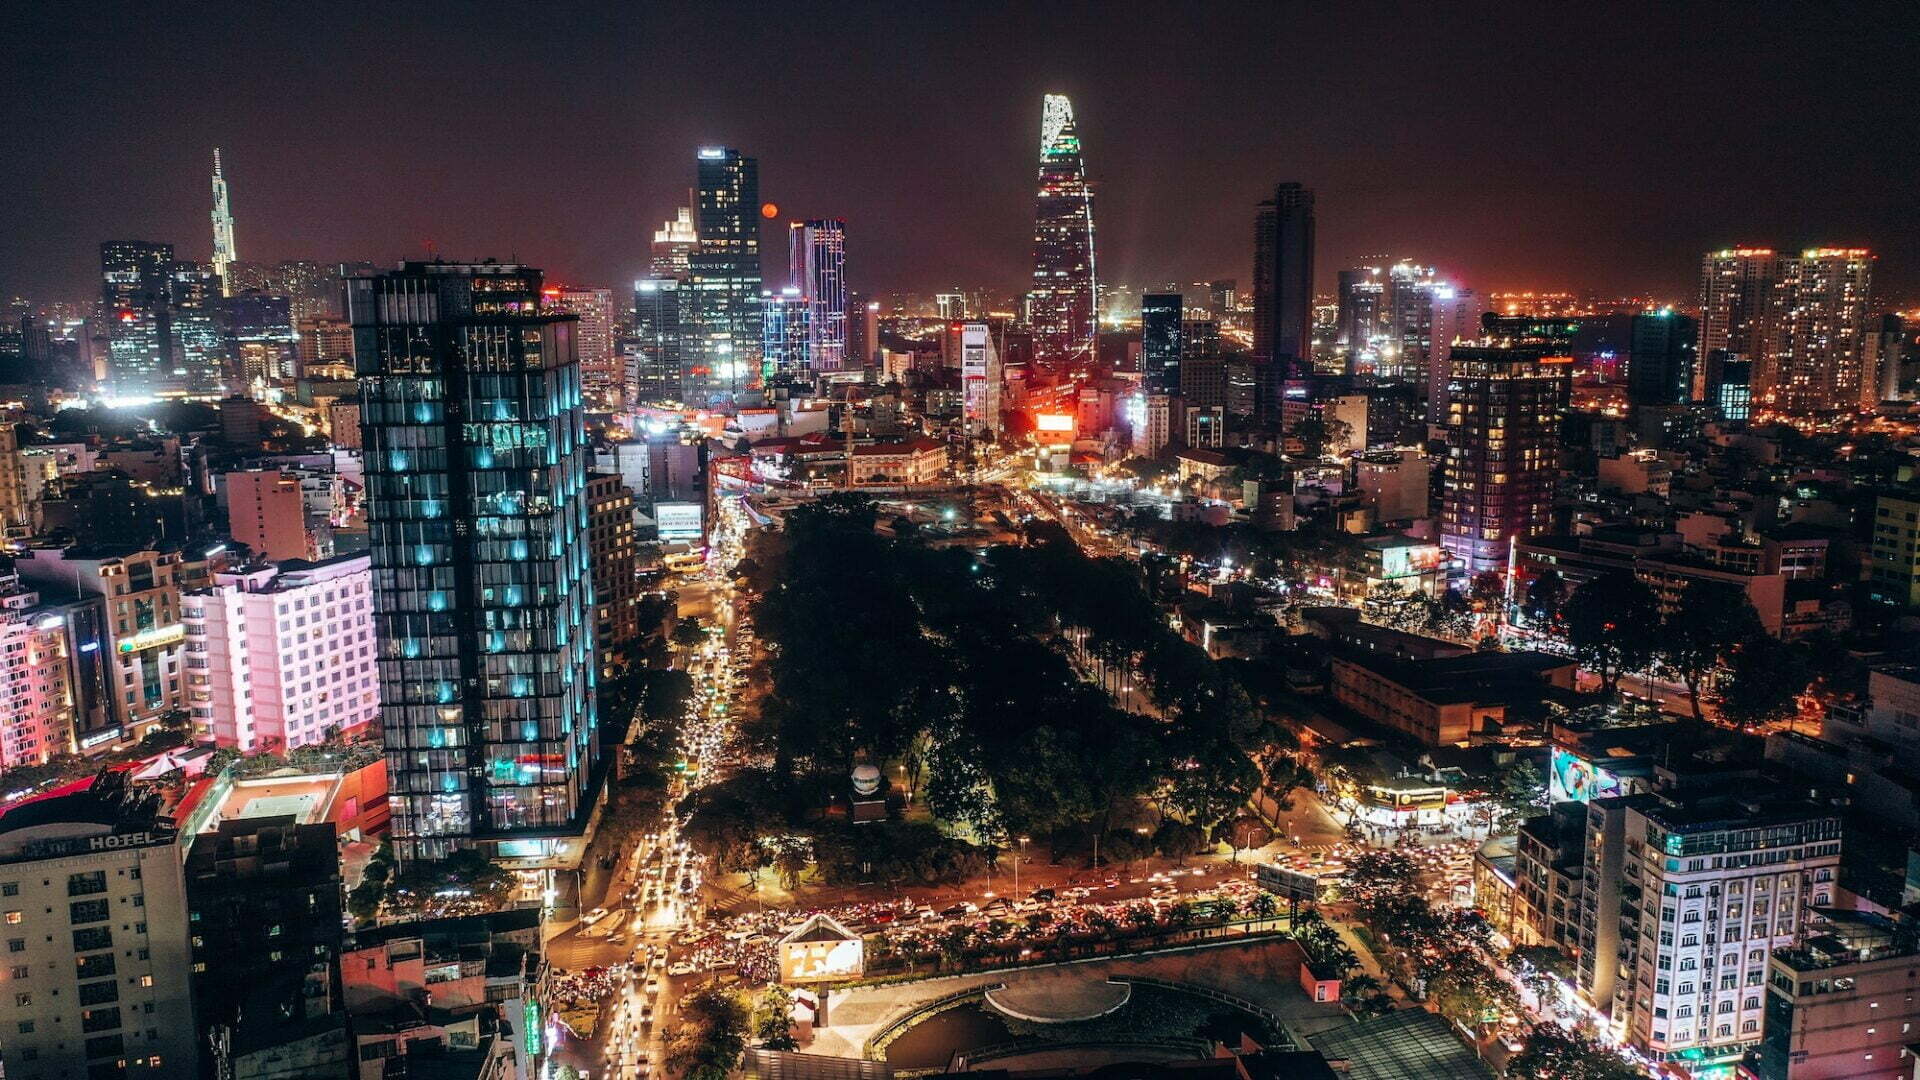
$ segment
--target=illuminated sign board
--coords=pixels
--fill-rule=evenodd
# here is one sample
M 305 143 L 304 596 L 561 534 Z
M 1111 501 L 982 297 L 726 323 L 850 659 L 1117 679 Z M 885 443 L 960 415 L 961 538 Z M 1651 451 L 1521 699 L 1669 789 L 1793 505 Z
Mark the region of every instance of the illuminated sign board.
M 1437 545 L 1419 544 L 1386 548 L 1381 551 L 1383 579 L 1393 579 L 1429 573 L 1438 570 L 1442 561 L 1442 549 Z
M 1551 752 L 1549 776 L 1549 796 L 1552 803 L 1573 801 L 1587 802 L 1593 799 L 1629 794 L 1628 790 L 1619 777 L 1564 749 L 1555 746 Z
M 864 940 L 828 916 L 815 915 L 781 940 L 778 947 L 781 982 L 787 984 L 829 982 L 860 977 L 864 970 Z
M 186 632 L 184 624 L 175 624 L 170 626 L 150 628 L 119 640 L 117 647 L 119 652 L 126 653 L 173 644 L 184 639 Z
M 1073 433 L 1077 427 L 1075 417 L 1071 415 L 1057 414 L 1038 414 L 1034 417 L 1036 430 L 1042 432 Z
M 659 538 L 664 541 L 697 540 L 703 536 L 703 505 L 696 502 L 662 502 L 655 505 L 655 516 Z

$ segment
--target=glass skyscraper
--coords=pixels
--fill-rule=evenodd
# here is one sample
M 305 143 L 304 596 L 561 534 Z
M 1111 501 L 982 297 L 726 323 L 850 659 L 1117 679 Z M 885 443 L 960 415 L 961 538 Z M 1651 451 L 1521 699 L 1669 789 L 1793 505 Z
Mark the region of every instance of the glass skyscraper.
M 1176 293 L 1149 293 L 1142 296 L 1141 309 L 1143 378 L 1148 393 L 1173 395 L 1180 392 L 1180 365 L 1183 353 L 1182 341 L 1183 295 Z
M 1088 182 L 1070 100 L 1063 95 L 1045 95 L 1034 232 L 1034 273 L 1027 314 L 1034 334 L 1036 357 L 1042 362 L 1059 368 L 1092 362 L 1099 300 L 1094 245 L 1093 195 Z
M 798 288 L 788 287 L 778 294 L 766 293 L 762 299 L 762 317 L 763 333 L 761 378 L 765 382 L 800 374 L 813 367 L 811 320 L 814 309 L 810 301 Z
M 703 405 L 728 398 L 752 382 L 758 374 L 762 336 L 761 313 L 760 213 L 757 161 L 732 149 L 707 147 L 698 150 L 696 202 L 698 249 L 688 257 L 688 272 L 680 293 L 683 304 L 683 350 L 691 377 L 684 389 L 691 404 Z
M 348 302 L 360 388 L 383 728 L 395 844 L 401 859 L 438 859 L 460 848 L 481 847 L 518 866 L 563 865 L 579 857 L 581 836 L 598 790 L 592 594 L 585 485 L 589 461 L 573 317 L 541 310 L 542 273 L 532 267 L 488 264 L 405 263 L 396 271 L 348 280 Z
M 840 219 L 814 219 L 789 225 L 790 286 L 798 290 L 807 303 L 808 363 L 816 371 L 839 371 L 846 365 L 848 295 L 845 277 L 845 225 Z
M 118 397 L 144 397 L 170 385 L 173 377 L 172 340 L 171 274 L 174 264 L 172 244 L 137 241 L 112 241 L 101 244 L 100 251 L 104 308 L 110 321 L 108 374 L 112 392 Z
M 1313 309 L 1313 265 L 1315 246 L 1315 192 L 1297 183 L 1279 183 L 1274 198 L 1263 202 L 1257 207 L 1255 247 L 1253 351 L 1256 362 L 1291 360 L 1300 368 L 1310 364 Z

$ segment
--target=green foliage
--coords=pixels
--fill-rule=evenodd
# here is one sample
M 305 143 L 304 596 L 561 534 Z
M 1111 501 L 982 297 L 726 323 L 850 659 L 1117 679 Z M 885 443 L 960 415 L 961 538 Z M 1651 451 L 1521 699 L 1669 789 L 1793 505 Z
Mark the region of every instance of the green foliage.
M 1739 725 L 1762 726 L 1788 720 L 1798 712 L 1798 696 L 1808 688 L 1813 676 L 1800 649 L 1770 636 L 1763 635 L 1751 638 L 1732 649 L 1728 658 L 1728 670 L 1717 684 L 1713 695 L 1715 704 L 1724 719 Z
M 1567 603 L 1566 616 L 1569 639 L 1581 663 L 1601 676 L 1604 690 L 1611 695 L 1623 673 L 1644 669 L 1652 659 L 1660 623 L 1658 600 L 1648 587 L 1627 571 L 1610 571 L 1577 588 Z
M 688 1078 L 724 1078 L 738 1063 L 745 1049 L 750 1019 L 748 1008 L 733 991 L 710 985 L 695 991 L 680 1001 L 677 1024 L 668 1036 L 664 1063 L 670 1072 Z
M 1334 928 L 1315 911 L 1309 910 L 1300 916 L 1293 931 L 1293 937 L 1306 955 L 1309 964 L 1319 976 L 1331 978 L 1342 978 L 1350 971 L 1359 966 L 1359 958 Z
M 813 837 L 814 854 L 822 879 L 833 885 L 850 885 L 869 881 L 898 886 L 930 886 L 956 883 L 985 872 L 987 859 L 979 847 L 941 833 L 938 828 L 922 822 L 881 822 L 858 825 L 840 823 L 818 830 Z
M 1639 1069 L 1604 1045 L 1553 1024 L 1534 1024 L 1523 1050 L 1509 1059 L 1507 1076 L 1513 1080 L 1637 1080 L 1644 1075 Z
M 799 1045 L 792 1035 L 791 1014 L 793 998 L 790 992 L 777 982 L 767 986 L 755 1003 L 753 1011 L 753 1037 L 764 1049 L 780 1051 L 797 1051 Z
M 1702 719 L 1700 700 L 1703 679 L 1721 665 L 1727 653 L 1736 645 L 1763 634 L 1760 621 L 1744 591 L 1723 583 L 1695 581 L 1687 585 L 1674 609 L 1662 618 L 1655 653 L 1662 670 L 1686 686 L 1695 720 Z

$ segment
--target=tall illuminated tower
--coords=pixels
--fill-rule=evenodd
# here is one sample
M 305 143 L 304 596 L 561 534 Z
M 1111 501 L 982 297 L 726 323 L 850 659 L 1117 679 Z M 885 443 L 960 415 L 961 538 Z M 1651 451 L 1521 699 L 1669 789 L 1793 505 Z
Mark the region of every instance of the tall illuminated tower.
M 401 860 L 440 859 L 459 849 L 480 848 L 525 868 L 577 865 L 604 771 L 597 767 L 595 609 L 588 544 L 588 440 L 574 317 L 543 304 L 541 271 L 509 263 L 414 263 L 389 273 L 349 278 L 347 294 L 360 393 L 381 719 L 388 769 L 393 838 Z
M 688 273 L 679 293 L 685 308 L 682 347 L 700 382 L 685 389 L 694 404 L 729 399 L 757 377 L 762 343 L 760 235 L 760 209 L 757 161 L 730 148 L 704 147 L 697 152 L 696 222 L 699 241 L 697 251 L 689 256 Z
M 840 371 L 846 363 L 848 296 L 845 277 L 845 225 L 840 219 L 814 219 L 789 225 L 790 286 L 799 290 L 807 305 L 808 366 L 819 371 Z
M 215 274 L 221 279 L 222 296 L 231 296 L 234 292 L 230 278 L 229 265 L 237 260 L 234 232 L 234 222 L 230 206 L 228 186 L 223 174 L 219 148 L 214 149 L 212 179 L 213 208 L 211 214 L 213 230 L 213 246 L 212 263 Z
M 1088 182 L 1070 101 L 1065 95 L 1046 95 L 1044 102 L 1034 241 L 1034 279 L 1028 298 L 1028 317 L 1034 333 L 1036 356 L 1041 362 L 1061 367 L 1092 362 L 1098 299 L 1094 241 L 1093 196 Z
M 1315 196 L 1313 191 L 1296 182 L 1277 184 L 1275 196 L 1257 207 L 1255 247 L 1253 351 L 1256 362 L 1288 361 L 1297 368 L 1310 364 L 1313 298 L 1313 266 L 1315 247 Z

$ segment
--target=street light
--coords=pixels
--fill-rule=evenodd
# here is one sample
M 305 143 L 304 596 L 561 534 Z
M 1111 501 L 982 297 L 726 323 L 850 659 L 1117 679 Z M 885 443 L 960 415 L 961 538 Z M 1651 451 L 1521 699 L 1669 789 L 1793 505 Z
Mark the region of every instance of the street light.
M 1023 836 L 1016 838 L 1019 846 L 1014 867 L 1014 886 L 1013 895 L 1017 900 L 1020 896 L 1019 873 L 1020 864 L 1024 858 L 1024 850 L 1030 838 Z

